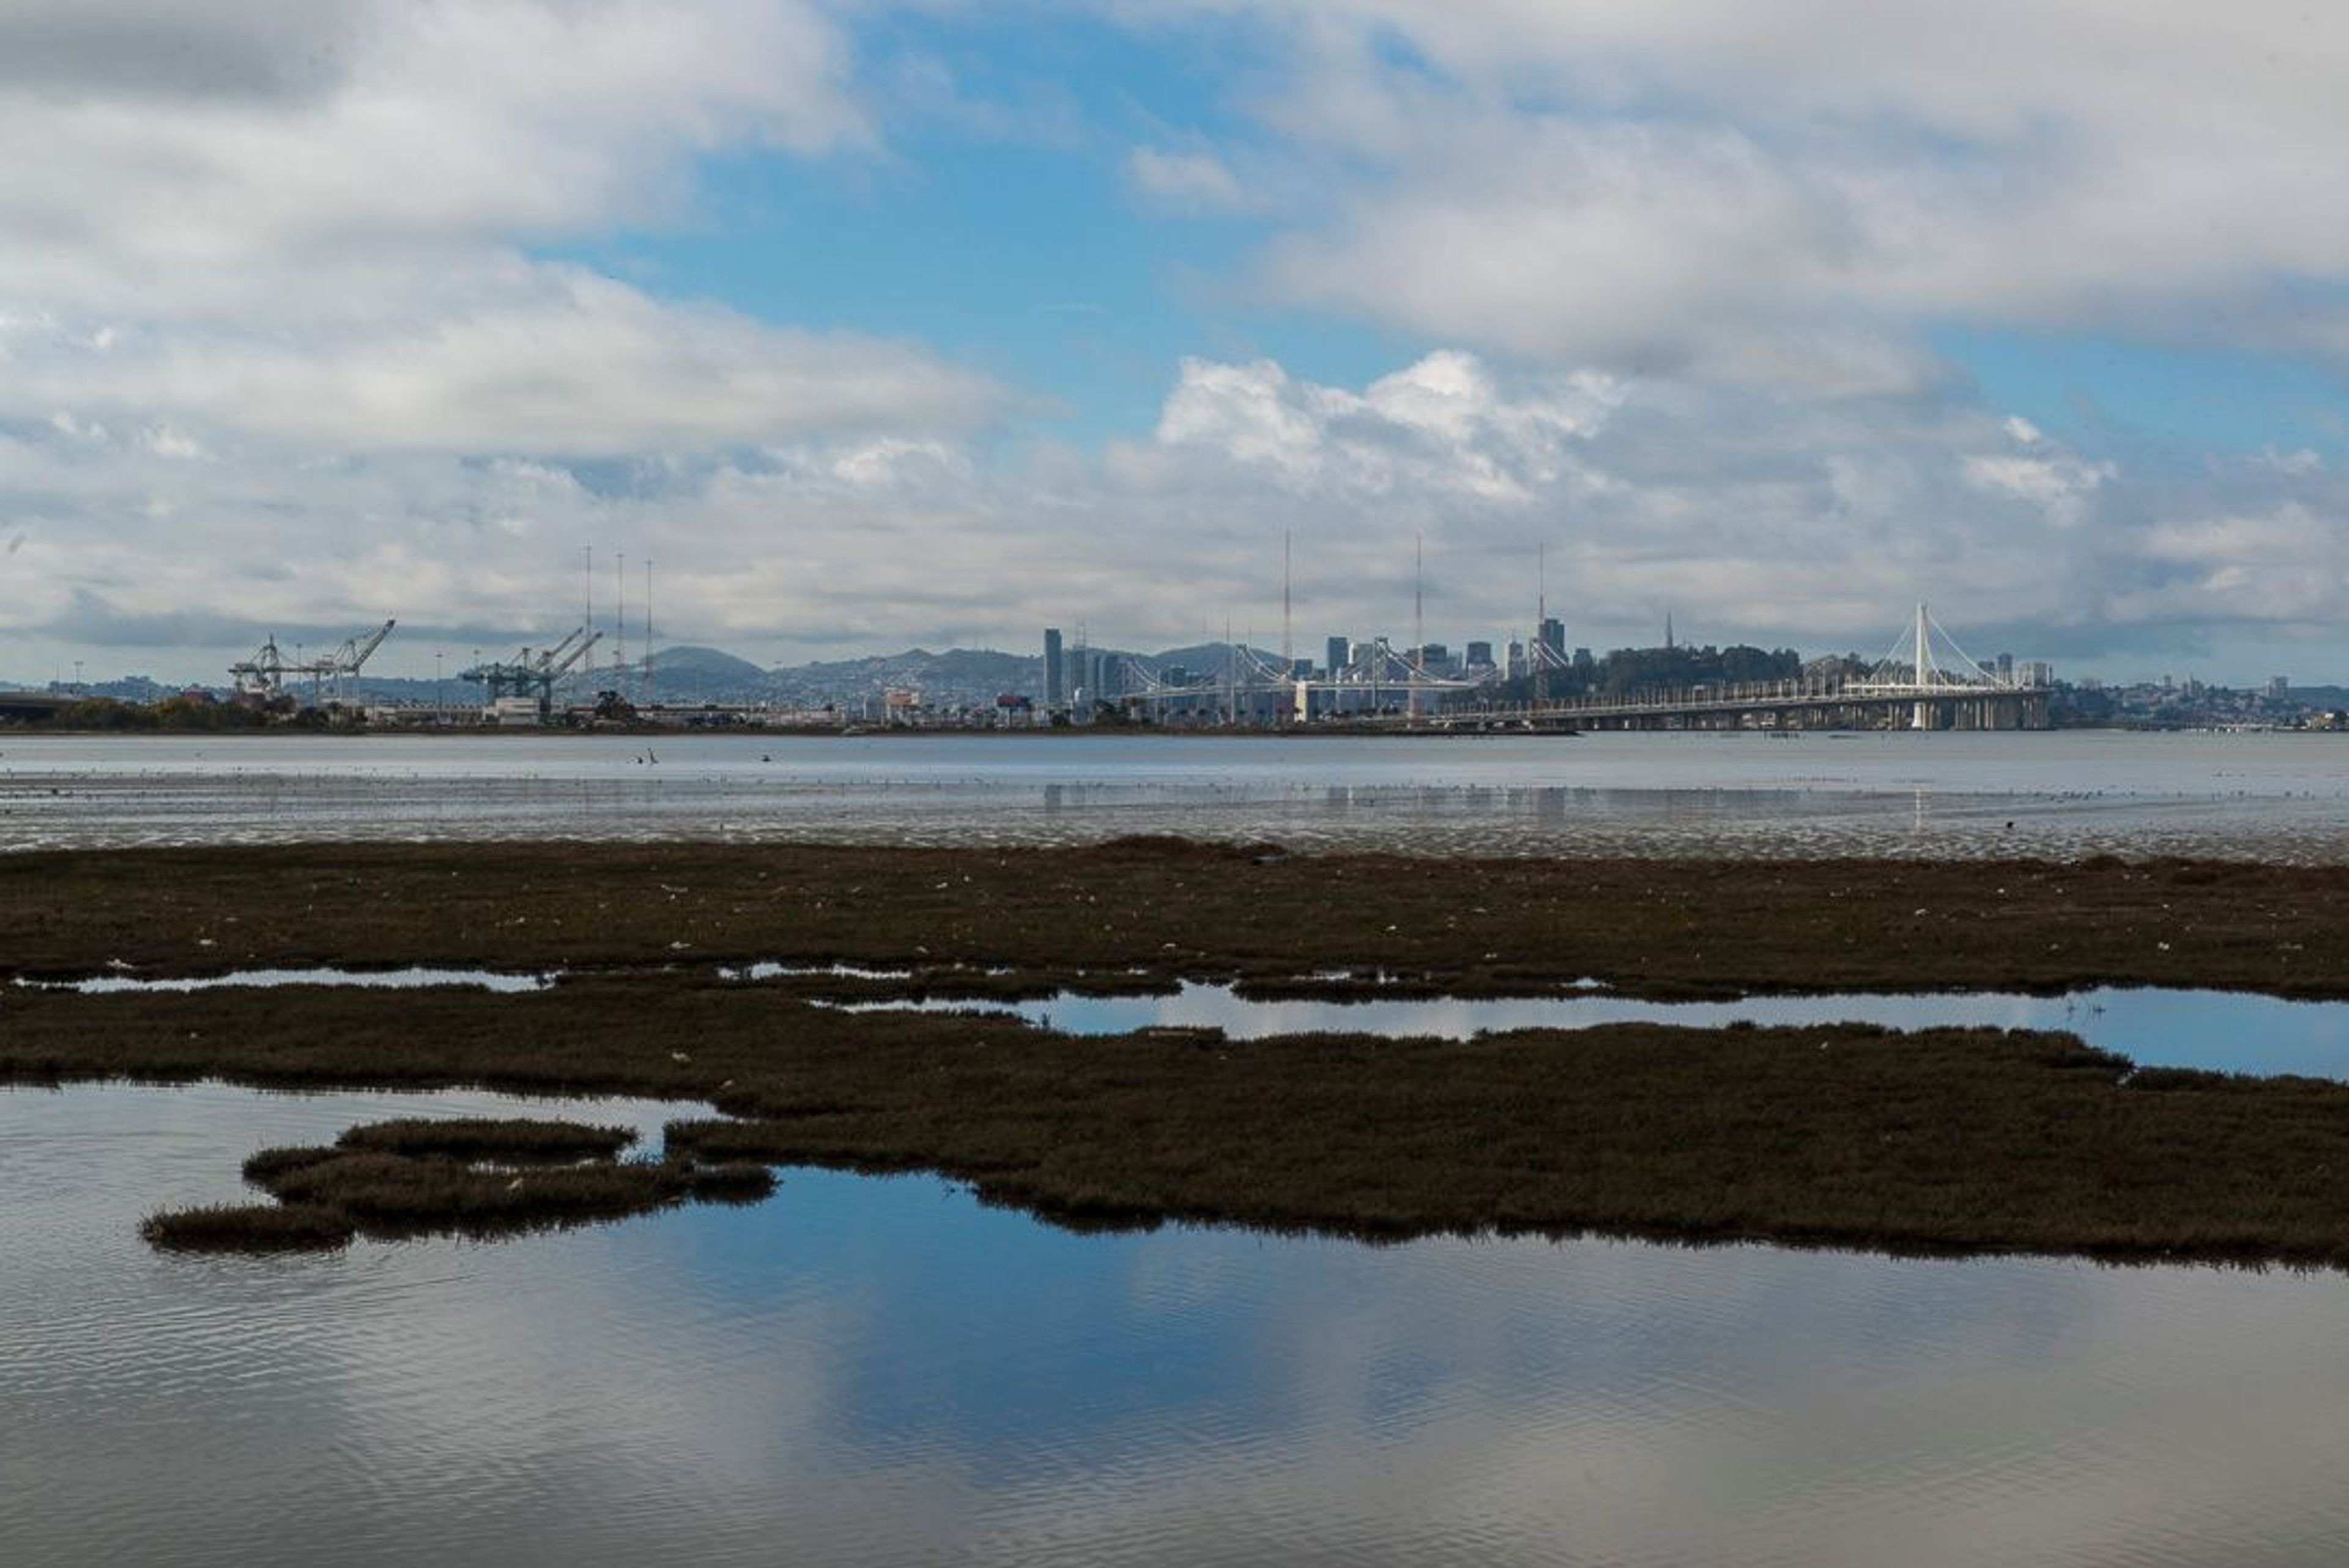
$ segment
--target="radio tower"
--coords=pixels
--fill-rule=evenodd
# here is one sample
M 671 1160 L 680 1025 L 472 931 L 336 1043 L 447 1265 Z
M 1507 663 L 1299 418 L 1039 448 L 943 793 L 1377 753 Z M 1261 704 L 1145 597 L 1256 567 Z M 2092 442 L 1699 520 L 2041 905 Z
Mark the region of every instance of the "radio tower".
M 1415 723 L 1421 716 L 1426 666 L 1423 623 L 1423 537 L 1414 534 L 1414 645 L 1411 665 L 1412 682 L 1408 709 L 1411 719 Z
M 1534 676 L 1533 699 L 1537 702 L 1547 699 L 1548 689 L 1547 665 L 1541 639 L 1542 629 L 1547 620 L 1546 603 L 1546 542 L 1537 542 L 1537 606 L 1536 628 L 1527 641 L 1528 669 L 1539 672 Z
M 1282 624 L 1282 655 L 1285 670 L 1293 676 L 1293 654 L 1291 637 L 1291 532 L 1284 530 Z

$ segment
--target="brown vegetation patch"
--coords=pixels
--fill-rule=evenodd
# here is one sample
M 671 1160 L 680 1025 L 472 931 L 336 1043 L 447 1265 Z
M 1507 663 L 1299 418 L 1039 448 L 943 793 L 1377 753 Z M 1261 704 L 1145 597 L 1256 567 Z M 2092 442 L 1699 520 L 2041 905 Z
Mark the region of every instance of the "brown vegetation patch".
M 142 1222 L 141 1234 L 151 1245 L 168 1251 L 252 1253 L 327 1250 L 347 1245 L 357 1235 L 357 1226 L 336 1211 L 304 1205 L 261 1204 L 209 1206 L 152 1214 Z
M 773 1174 L 763 1166 L 709 1166 L 686 1157 L 653 1163 L 619 1163 L 613 1158 L 635 1138 L 628 1130 L 525 1119 L 400 1120 L 350 1128 L 331 1147 L 264 1150 L 245 1161 L 244 1178 L 281 1201 L 278 1206 L 215 1207 L 160 1213 L 146 1220 L 141 1233 L 155 1245 L 180 1250 L 266 1251 L 341 1246 L 357 1233 L 385 1239 L 442 1233 L 488 1237 L 638 1213 L 689 1199 L 740 1202 L 763 1198 L 772 1190 Z
M 373 1234 L 450 1226 L 477 1233 L 619 1212 L 756 1178 L 688 1171 L 681 1162 L 810 1162 L 867 1170 L 935 1169 L 972 1181 L 984 1197 L 1079 1225 L 1199 1220 L 1381 1237 L 1492 1229 L 1778 1241 L 1902 1250 L 2018 1250 L 2349 1264 L 2349 1087 L 2323 1081 L 2143 1070 L 2066 1035 L 1971 1029 L 1608 1027 L 1438 1041 L 1326 1035 L 1234 1042 L 1209 1029 L 1074 1037 L 994 1016 L 840 1013 L 764 989 L 671 977 L 585 982 L 543 993 L 215 992 L 180 995 L 36 994 L 13 1003 L 0 1078 L 220 1076 L 270 1084 L 487 1085 L 534 1092 L 625 1093 L 705 1101 L 730 1119 L 690 1119 L 670 1130 L 671 1165 L 483 1171 L 480 1163 L 520 1152 L 486 1135 L 462 1156 L 380 1152 L 357 1131 L 336 1149 L 264 1151 L 248 1167 L 255 1181 L 286 1200 L 334 1209 Z
M 1298 855 L 1159 838 L 1059 850 L 780 845 L 329 845 L 0 855 L 0 973 L 94 975 L 118 963 L 143 975 L 191 975 L 249 966 L 484 965 L 510 970 L 699 968 L 766 960 L 909 967 L 923 986 L 998 995 L 1079 971 L 1117 985 L 1217 976 L 1277 986 L 1325 971 L 1387 972 L 1394 984 L 1461 995 L 1537 993 L 1590 976 L 1640 995 L 1801 990 L 2065 989 L 2099 984 L 2203 985 L 2293 995 L 2349 995 L 2349 869 L 2179 861 L 1944 863 L 1853 861 L 1455 861 L 1381 854 Z M 848 989 L 838 978 L 787 982 L 812 992 Z
M 1226 979 L 1253 995 L 1544 995 L 1591 976 L 1627 995 L 1694 996 L 1752 991 L 2056 990 L 2099 984 L 2227 986 L 2289 995 L 2349 995 L 2349 870 L 2169 861 L 1940 865 L 1871 861 L 1450 861 L 1383 855 L 1302 856 L 1158 838 L 1054 851 L 780 846 L 323 846 L 0 857 L 0 966 L 20 975 L 192 974 L 250 966 L 460 965 L 571 972 L 540 994 L 292 988 L 97 995 L 0 987 L 0 1081 L 225 1077 L 278 1086 L 481 1086 L 548 1094 L 636 1094 L 706 1103 L 728 1119 L 678 1127 L 672 1149 L 696 1157 L 946 1170 L 990 1198 L 1084 1225 L 1193 1218 L 1383 1236 L 1487 1228 L 1817 1242 L 1857 1246 L 2349 1262 L 2349 1087 L 2129 1068 L 2064 1036 L 1958 1030 L 1608 1028 L 1449 1041 L 1313 1037 L 1233 1043 L 1208 1030 L 1080 1039 L 999 1016 L 837 1012 L 812 1000 L 1027 996 L 1060 987 L 1160 991 L 1181 979 Z M 264 1151 L 248 1171 L 268 1191 L 378 1233 L 559 1222 L 681 1198 L 760 1191 L 766 1172 L 616 1164 L 614 1147 L 428 1146 L 442 1123 L 319 1150 Z M 905 968 L 906 979 L 719 980 L 717 967 L 764 960 Z M 235 1218 L 159 1215 L 158 1242 L 233 1232 Z M 317 1221 L 255 1220 L 291 1237 Z

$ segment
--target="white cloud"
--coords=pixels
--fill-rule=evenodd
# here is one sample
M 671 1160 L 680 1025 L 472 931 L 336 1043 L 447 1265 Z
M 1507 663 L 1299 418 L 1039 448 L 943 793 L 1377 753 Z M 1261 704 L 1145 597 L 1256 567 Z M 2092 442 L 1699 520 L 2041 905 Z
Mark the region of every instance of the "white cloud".
M 2332 193 L 2349 145 L 2349 13 L 2269 0 L 2231 7 L 2221 25 L 2201 5 L 2010 1 L 1939 9 L 1839 0 L 1603 0 L 1567 6 L 1529 0 L 1454 6 L 1405 0 L 1284 0 L 1251 9 L 1286 55 L 1246 90 L 1265 149 L 1311 171 L 1286 187 L 1321 193 L 1287 214 L 1264 271 L 1279 297 L 1350 311 L 1436 338 L 1644 372 L 1674 371 L 1837 393 L 1910 391 L 1922 380 L 1922 357 L 1901 350 L 1918 319 L 2101 325 L 2189 338 L 2220 320 L 2231 335 L 2301 350 L 2349 335 L 2312 331 L 2279 283 L 2349 275 L 2349 211 Z M 1226 9 L 1170 1 L 1135 8 L 1174 16 Z M 1845 363 L 1805 351 L 1820 341 L 1844 345 Z
M 0 630 L 127 648 L 230 647 L 257 626 L 340 636 L 390 614 L 422 635 L 533 635 L 572 614 L 556 579 L 585 540 L 659 560 L 671 624 L 763 655 L 968 640 L 1020 645 L 1080 606 L 1103 641 L 1268 628 L 1279 534 L 1299 542 L 1299 604 L 1330 629 L 1394 629 L 1410 599 L 1413 539 L 1428 542 L 1430 616 L 1449 636 L 1502 634 L 1526 618 L 1537 546 L 1578 640 L 1645 639 L 1666 610 L 1699 638 L 1878 645 L 1925 584 L 1951 625 L 2073 628 L 2081 640 L 2349 618 L 2339 561 L 2349 490 L 2316 452 L 2288 449 L 2207 474 L 2131 456 L 2130 471 L 1977 402 L 1918 346 L 1920 320 L 2225 322 L 2258 338 L 2270 282 L 2349 273 L 2349 212 L 2331 191 L 2349 142 L 2349 19 L 2249 4 L 2217 29 L 2195 8 L 1996 3 L 1953 12 L 1804 0 L 1786 5 L 1268 0 L 1249 12 L 1288 45 L 1229 78 L 1249 119 L 1205 133 L 1128 124 L 1106 150 L 1140 202 L 1263 220 L 1273 233 L 1257 277 L 1274 296 L 1402 328 L 1394 370 L 1340 386 L 1247 350 L 1180 363 L 1151 433 L 1094 455 L 990 441 L 1013 393 L 916 345 L 755 320 L 546 259 L 568 243 L 697 215 L 698 160 L 761 149 L 887 166 L 884 109 L 1040 144 L 1075 135 L 1050 91 L 993 121 L 933 62 L 915 61 L 878 94 L 858 77 L 846 6 L 805 0 L 485 0 L 480 5 L 26 0 L 0 9 L 0 139 L 41 151 L 0 165 Z M 2349 355 L 2349 316 L 2325 316 L 2301 336 Z M 1122 18 L 1198 8 L 1116 0 Z
M 89 426 L 163 430 L 181 454 L 240 444 L 316 450 L 614 454 L 796 438 L 823 429 L 967 428 L 1001 407 L 1001 389 L 908 345 L 769 325 L 709 304 L 672 304 L 576 266 L 529 259 L 524 246 L 689 211 L 695 155 L 728 148 L 778 148 L 811 156 L 872 145 L 874 133 L 851 87 L 846 37 L 820 7 L 799 0 L 489 0 L 468 5 L 322 5 L 290 21 L 277 6 L 172 7 L 141 0 L 69 5 L 35 2 L 0 12 L 0 59 L 39 59 L 41 71 L 0 67 L 0 140 L 43 153 L 0 161 L 0 346 L 12 373 L 0 387 L 0 418 L 53 412 Z
M 144 323 L 103 352 L 53 339 L 45 351 L 21 348 L 0 393 L 0 416 L 63 404 L 65 419 L 128 418 L 215 431 L 227 438 L 342 451 L 425 450 L 587 455 L 782 439 L 822 429 L 965 427 L 988 418 L 1004 397 L 991 383 L 905 345 L 769 326 L 713 305 L 664 304 L 628 286 L 575 269 L 543 265 L 507 274 L 455 280 L 438 311 L 403 326 L 368 325 L 296 335 Z
M 1999 416 L 1920 401 L 1816 402 L 1697 382 L 1506 368 L 1457 349 L 1429 355 L 1356 387 L 1313 381 L 1272 360 L 1186 362 L 1168 387 L 1156 431 L 1097 456 L 1053 449 L 1002 459 L 971 438 L 882 429 L 700 452 L 545 460 L 398 449 L 285 462 L 232 448 L 193 463 L 138 439 L 92 444 L 87 422 L 0 424 L 0 496 L 21 552 L 0 569 L 0 629 L 115 649 L 179 674 L 212 675 L 266 630 L 317 644 L 392 614 L 404 627 L 384 666 L 395 674 L 438 646 L 529 641 L 573 624 L 579 545 L 624 541 L 631 563 L 657 560 L 663 627 L 764 659 L 926 645 L 1029 645 L 1037 626 L 1085 620 L 1100 643 L 1162 646 L 1222 632 L 1277 635 L 1282 535 L 1294 537 L 1299 634 L 1402 633 L 1412 611 L 1414 542 L 1424 541 L 1429 632 L 1444 640 L 1519 634 L 1532 612 L 1536 550 L 1547 550 L 1549 603 L 1578 640 L 1601 648 L 1654 637 L 1667 611 L 1689 638 L 1879 652 L 1920 595 L 1968 642 L 2036 656 L 2226 625 L 2289 630 L 2349 615 L 2349 488 L 2329 474 L 2221 476 L 2193 490 L 2087 459 L 2044 433 L 2024 447 Z
M 2261 450 L 2253 459 L 2256 465 L 2289 478 L 2304 478 L 2322 472 L 2325 466 L 2323 457 L 2312 449 L 2302 448 L 2282 452 L 2271 446 Z
M 2118 471 L 2110 463 L 2088 463 L 2070 457 L 2053 459 L 2006 454 L 1972 454 L 1963 459 L 1962 471 L 1968 483 L 1982 491 L 2006 494 L 2030 502 L 2041 509 L 2050 523 L 2062 527 L 2076 525 L 2085 515 L 2087 499 Z
M 1145 147 L 1133 149 L 1125 162 L 1125 175 L 1131 184 L 1148 200 L 1177 209 L 1215 211 L 1240 210 L 1248 204 L 1248 198 L 1235 172 L 1219 158 L 1203 151 L 1168 151 Z
M 1552 378 L 1520 392 L 1505 391 L 1481 359 L 1464 353 L 1444 350 L 1379 379 L 1360 394 L 1294 380 L 1270 360 L 1237 366 L 1187 359 L 1162 412 L 1155 438 L 1163 449 L 1204 449 L 1292 488 L 1330 486 L 1354 492 L 1386 493 L 1402 490 L 1458 490 L 1488 500 L 1521 500 L 1577 469 L 1568 447 L 1599 430 L 1620 392 L 1611 379 L 1592 374 Z

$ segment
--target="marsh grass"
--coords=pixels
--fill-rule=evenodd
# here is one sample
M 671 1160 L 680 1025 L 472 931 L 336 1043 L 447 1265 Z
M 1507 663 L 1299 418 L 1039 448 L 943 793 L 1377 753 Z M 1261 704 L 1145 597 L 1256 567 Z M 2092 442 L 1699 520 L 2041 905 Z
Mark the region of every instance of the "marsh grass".
M 445 1120 L 404 1119 L 358 1126 L 343 1132 L 334 1147 L 264 1149 L 244 1161 L 244 1179 L 280 1200 L 277 1205 L 204 1208 L 159 1213 L 145 1221 L 141 1233 L 155 1245 L 178 1250 L 268 1251 L 340 1246 L 360 1234 L 381 1240 L 450 1233 L 483 1238 L 630 1215 L 691 1199 L 729 1202 L 755 1202 L 771 1193 L 775 1178 L 764 1166 L 708 1166 L 688 1157 L 657 1162 L 619 1162 L 614 1157 L 635 1138 L 627 1129 L 508 1119 Z
M 613 1159 L 636 1140 L 634 1130 L 625 1128 L 526 1119 L 401 1119 L 354 1127 L 337 1137 L 336 1147 L 345 1150 L 411 1156 L 439 1155 L 471 1161 L 521 1164 Z
M 1250 995 L 1528 995 L 1596 977 L 1626 995 L 1697 996 L 1747 991 L 2053 989 L 2112 983 L 2230 986 L 2289 995 L 2349 995 L 2349 869 L 2100 860 L 2081 863 L 1458 861 L 1148 841 L 1061 851 L 721 846 L 339 846 L 0 857 L 0 952 L 18 974 L 189 973 L 254 965 L 565 966 L 571 976 L 547 992 L 274 990 L 97 995 L 0 989 L 0 1080 L 227 1078 L 276 1087 L 482 1087 L 547 1095 L 629 1094 L 706 1103 L 723 1119 L 681 1122 L 662 1166 L 622 1165 L 596 1145 L 428 1147 L 440 1130 L 254 1157 L 255 1182 L 378 1234 L 444 1228 L 487 1234 L 700 1196 L 755 1194 L 764 1175 L 688 1168 L 686 1159 L 948 1171 L 985 1196 L 1081 1227 L 1188 1219 L 1384 1237 L 1487 1229 L 1779 1241 L 1916 1251 L 2018 1250 L 2349 1264 L 2349 1087 L 2131 1068 L 2064 1035 L 1969 1030 L 1599 1028 L 1442 1041 L 1315 1036 L 1233 1043 L 1208 1030 L 1078 1038 L 995 1016 L 839 1013 L 813 1001 L 1168 986 L 1182 979 L 1230 981 Z M 906 968 L 908 979 L 719 980 L 715 967 L 768 959 Z
M 356 1223 L 336 1211 L 307 1205 L 261 1204 L 209 1206 L 152 1214 L 142 1222 L 141 1235 L 151 1244 L 165 1251 L 255 1253 L 329 1250 L 347 1245 L 357 1235 Z
M 1535 995 L 1589 975 L 1637 995 L 1701 995 L 1754 990 L 2064 989 L 2097 985 L 2202 985 L 2295 995 L 2349 995 L 2349 868 L 2101 859 L 2078 863 L 1847 861 L 1450 860 L 1388 854 L 1278 855 L 1271 849 L 1154 839 L 1059 850 L 849 846 L 301 845 L 0 856 L 0 972 L 59 978 L 98 975 L 117 963 L 142 975 L 196 975 L 252 966 L 644 969 L 777 960 L 910 967 L 934 993 L 1019 996 L 1065 985 L 1162 986 L 1180 978 L 1234 981 L 1262 995 L 1361 995 L 1361 982 L 1304 979 L 1320 971 L 1387 972 L 1385 995 Z M 891 989 L 891 983 L 798 976 L 771 984 L 815 995 Z
M 1949 1029 L 1610 1026 L 1445 1040 L 1318 1035 L 1232 1042 L 1211 1029 L 1073 1037 L 997 1016 L 837 1013 L 779 993 L 667 977 L 593 982 L 523 996 L 332 992 L 29 996 L 12 1011 L 0 1075 L 37 1078 L 220 1076 L 261 1084 L 483 1085 L 535 1093 L 624 1093 L 705 1102 L 720 1115 L 679 1119 L 659 1167 L 587 1162 L 519 1172 L 479 1168 L 523 1150 L 483 1134 L 463 1158 L 372 1150 L 360 1132 L 335 1149 L 263 1151 L 247 1166 L 254 1181 L 285 1201 L 335 1209 L 373 1235 L 444 1229 L 487 1234 L 759 1185 L 765 1165 L 803 1163 L 867 1171 L 935 1170 L 971 1181 L 982 1198 L 1087 1228 L 1188 1220 L 1384 1238 L 1485 1230 L 1775 1241 L 1898 1251 L 2020 1251 L 2349 1264 L 2349 1087 L 2324 1081 L 2143 1070 L 2064 1034 Z M 759 1176 L 702 1172 L 749 1162 Z

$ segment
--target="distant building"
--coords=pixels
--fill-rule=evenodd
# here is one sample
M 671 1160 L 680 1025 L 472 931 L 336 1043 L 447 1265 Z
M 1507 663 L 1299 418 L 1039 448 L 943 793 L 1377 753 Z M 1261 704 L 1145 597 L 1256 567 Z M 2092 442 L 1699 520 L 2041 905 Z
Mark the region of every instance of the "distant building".
M 2271 700 L 2283 701 L 2288 699 L 2290 685 L 2288 677 L 2282 675 L 2270 676 L 2266 688 L 2266 695 Z
M 1056 628 L 1047 628 L 1044 634 L 1044 706 L 1048 711 L 1060 711 L 1066 707 L 1065 679 L 1061 632 Z
M 1473 640 L 1466 643 L 1464 653 L 1464 664 L 1469 669 L 1488 668 L 1494 665 L 1494 649 L 1492 642 Z
M 1513 639 L 1506 645 L 1506 663 L 1504 674 L 1507 679 L 1516 680 L 1524 678 L 1527 672 L 1526 647 L 1522 642 Z
M 1327 674 L 1333 678 L 1348 667 L 1351 661 L 1352 654 L 1350 640 L 1343 636 L 1330 636 L 1326 640 L 1325 654 L 1325 669 Z
M 1561 619 L 1550 617 L 1539 621 L 1538 640 L 1542 647 L 1551 657 L 1547 662 L 1553 665 L 1565 663 L 1566 653 L 1565 630 Z

